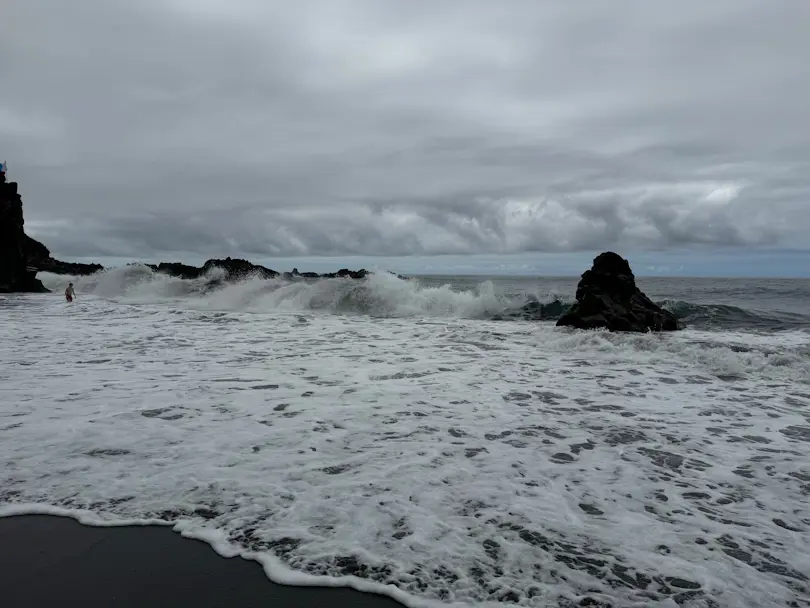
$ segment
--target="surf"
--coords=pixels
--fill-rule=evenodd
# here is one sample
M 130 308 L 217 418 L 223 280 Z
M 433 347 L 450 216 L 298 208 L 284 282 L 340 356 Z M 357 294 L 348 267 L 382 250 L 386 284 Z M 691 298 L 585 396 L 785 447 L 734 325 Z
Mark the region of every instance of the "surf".
M 107 270 L 87 277 L 73 277 L 43 273 L 39 276 L 51 290 L 63 289 L 71 280 L 79 292 L 126 304 L 183 303 L 191 308 L 212 310 L 254 312 L 291 312 L 314 311 L 344 314 L 357 314 L 378 317 L 411 317 L 418 316 L 460 318 L 487 318 L 520 308 L 527 301 L 524 294 L 509 294 L 495 286 L 492 281 L 484 281 L 471 290 L 457 290 L 449 283 L 437 287 L 421 285 L 419 279 L 403 279 L 386 272 L 373 273 L 361 281 L 341 278 L 287 280 L 282 278 L 270 279 L 249 278 L 235 282 L 222 282 L 222 272 L 215 269 L 197 279 L 180 279 L 157 272 L 142 264 Z
M 374 272 L 360 280 L 340 278 L 296 279 L 248 277 L 238 281 L 226 281 L 223 270 L 214 268 L 198 278 L 184 279 L 157 272 L 145 265 L 134 264 L 105 270 L 89 276 L 74 276 L 43 273 L 38 274 L 45 286 L 54 291 L 63 291 L 71 281 L 80 294 L 129 305 L 164 305 L 208 311 L 263 313 L 284 312 L 318 312 L 332 314 L 362 315 L 381 318 L 412 318 L 416 317 L 456 319 L 555 321 L 568 310 L 573 301 L 573 294 L 535 291 L 528 279 L 519 290 L 505 287 L 494 277 L 460 287 L 451 278 L 438 282 L 434 276 L 429 282 L 419 277 L 404 278 L 385 272 Z M 753 310 L 738 306 L 665 299 L 657 303 L 672 312 L 689 327 L 705 329 L 726 329 L 745 328 L 764 331 L 777 331 L 806 327 L 810 322 L 808 316 L 786 312 Z

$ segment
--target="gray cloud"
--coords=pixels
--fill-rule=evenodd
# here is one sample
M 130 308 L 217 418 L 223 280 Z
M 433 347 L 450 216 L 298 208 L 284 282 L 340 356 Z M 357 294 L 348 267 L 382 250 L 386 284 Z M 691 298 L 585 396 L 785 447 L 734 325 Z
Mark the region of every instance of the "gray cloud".
M 801 2 L 746 0 L 687 1 L 670 6 L 632 2 L 536 3 L 465 1 L 324 0 L 302 4 L 248 0 L 74 0 L 14 1 L 0 22 L 0 148 L 22 188 L 29 230 L 62 256 L 146 256 L 184 252 L 212 255 L 300 256 L 311 255 L 413 255 L 595 250 L 608 247 L 659 250 L 682 247 L 807 247 L 810 230 L 810 146 L 804 126 L 810 99 L 807 35 L 810 5 Z

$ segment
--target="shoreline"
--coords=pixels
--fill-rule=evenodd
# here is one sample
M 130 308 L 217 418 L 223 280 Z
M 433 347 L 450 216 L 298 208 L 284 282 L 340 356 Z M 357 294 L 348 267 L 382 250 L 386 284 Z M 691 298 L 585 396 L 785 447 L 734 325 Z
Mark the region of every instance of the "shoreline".
M 80 605 L 89 608 L 160 606 L 179 608 L 186 606 L 198 608 L 267 606 L 298 608 L 332 607 L 339 608 L 402 608 L 403 604 L 387 596 L 359 591 L 346 587 L 285 585 L 271 581 L 260 562 L 250 558 L 221 556 L 210 543 L 183 536 L 170 525 L 90 525 L 82 523 L 73 516 L 27 512 L 0 515 L 0 571 L 0 604 L 12 608 L 43 608 L 64 603 Z

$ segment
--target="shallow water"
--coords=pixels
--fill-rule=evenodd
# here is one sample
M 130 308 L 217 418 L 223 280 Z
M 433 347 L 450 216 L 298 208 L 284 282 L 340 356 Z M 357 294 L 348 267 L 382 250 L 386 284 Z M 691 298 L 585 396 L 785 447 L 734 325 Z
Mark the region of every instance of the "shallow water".
M 481 317 L 526 299 L 558 297 L 552 284 L 448 286 L 378 277 L 362 290 L 346 281 L 293 286 L 254 281 L 221 290 L 130 271 L 77 281 L 78 301 L 68 306 L 59 295 L 5 297 L 0 304 L 0 513 L 57 507 L 105 521 L 166 520 L 227 550 L 263 555 L 271 577 L 288 582 L 312 582 L 302 574 L 337 576 L 329 582 L 365 588 L 394 584 L 412 605 L 578 605 L 586 596 L 614 606 L 784 606 L 807 600 L 810 589 L 810 335 L 800 321 L 801 307 L 765 305 L 763 318 L 792 318 L 789 330 L 696 323 L 698 327 L 667 335 L 623 335 L 558 329 L 548 322 L 496 322 Z M 686 298 L 673 286 L 660 297 L 703 306 L 723 304 L 722 298 Z M 62 278 L 46 278 L 57 289 Z

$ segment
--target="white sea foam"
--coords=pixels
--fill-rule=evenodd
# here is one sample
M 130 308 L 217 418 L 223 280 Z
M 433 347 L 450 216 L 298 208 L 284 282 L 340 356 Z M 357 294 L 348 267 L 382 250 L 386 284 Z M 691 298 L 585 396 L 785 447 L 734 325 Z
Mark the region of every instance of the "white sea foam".
M 58 295 L 0 299 L 0 502 L 2 515 L 43 505 L 105 522 L 171 521 L 185 534 L 204 538 L 220 551 L 258 557 L 273 580 L 310 585 L 320 575 L 327 582 L 386 592 L 414 605 L 577 605 L 584 595 L 617 606 L 782 606 L 807 597 L 810 572 L 810 467 L 806 456 L 810 439 L 810 335 L 796 331 L 767 336 L 690 330 L 668 335 L 628 335 L 560 330 L 547 323 L 502 323 L 457 318 L 504 301 L 496 291 L 460 295 L 445 287 L 426 291 L 386 277 L 371 280 L 374 311 L 396 310 L 390 318 L 320 313 L 341 308 L 328 284 L 263 286 L 256 280 L 210 293 L 139 269 L 77 280 L 80 298 L 70 306 Z
M 485 281 L 472 291 L 453 290 L 450 285 L 424 286 L 417 281 L 402 280 L 388 273 L 375 273 L 363 281 L 339 278 L 314 281 L 261 280 L 257 279 L 219 285 L 215 282 L 222 272 L 215 270 L 204 278 L 193 280 L 184 280 L 153 272 L 147 266 L 138 265 L 116 268 L 86 277 L 71 277 L 42 273 L 40 277 L 46 286 L 55 291 L 62 291 L 72 281 L 79 293 L 91 294 L 122 303 L 137 304 L 176 304 L 201 310 L 260 312 L 287 311 L 321 311 L 403 317 L 422 316 L 476 318 L 486 318 L 526 303 L 525 295 L 509 295 L 499 292 L 491 281 Z

